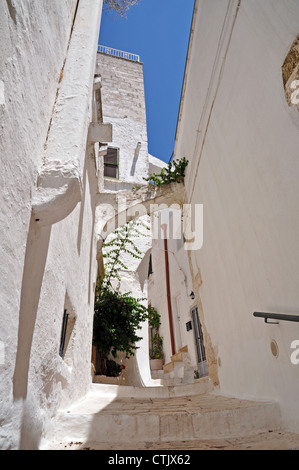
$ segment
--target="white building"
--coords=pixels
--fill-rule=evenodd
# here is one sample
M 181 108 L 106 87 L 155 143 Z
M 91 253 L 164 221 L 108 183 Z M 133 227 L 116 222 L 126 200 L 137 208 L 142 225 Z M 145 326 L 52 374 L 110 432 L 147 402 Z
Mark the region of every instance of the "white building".
M 165 164 L 159 159 L 148 154 L 148 145 L 143 73 L 143 65 L 138 56 L 99 45 L 96 64 L 96 74 L 99 78 L 101 85 L 100 104 L 104 121 L 112 124 L 113 130 L 112 142 L 106 148 L 102 148 L 99 157 L 99 166 L 103 166 L 104 179 L 98 206 L 98 219 L 102 228 L 106 215 L 106 208 L 105 203 L 110 201 L 109 196 L 115 197 L 117 204 L 116 210 L 120 211 L 122 206 L 126 206 L 125 190 L 129 191 L 137 185 L 145 184 L 144 177 L 153 172 L 159 172 Z M 129 268 L 120 272 L 121 282 L 119 288 L 120 292 L 131 292 L 134 297 L 147 299 L 149 253 L 152 246 L 151 232 L 140 226 L 143 235 L 133 240 L 135 244 L 142 253 L 143 259 L 137 259 L 123 253 L 120 260 Z M 152 381 L 149 365 L 149 351 L 148 326 L 147 321 L 138 333 L 143 339 L 138 342 L 136 353 L 130 360 L 126 359 L 124 354 L 120 353 L 116 361 L 126 367 L 119 378 L 107 378 L 100 375 L 95 375 L 94 382 L 116 383 L 123 385 L 150 386 L 156 383 Z M 149 215 L 142 215 L 140 220 L 150 228 L 151 222 Z M 113 231 L 104 241 L 109 242 L 114 236 Z M 115 222 L 115 228 L 118 228 L 118 222 Z M 125 218 L 120 224 L 126 223 Z
M 129 189 L 160 162 L 148 155 L 141 63 L 125 59 L 125 75 L 134 77 L 119 90 L 120 75 L 107 54 L 97 54 L 102 2 L 97 0 L 46 0 L 15 2 L 8 0 L 0 6 L 0 123 L 1 189 L 0 362 L 0 448 L 5 449 L 38 449 L 59 409 L 84 396 L 90 387 L 92 379 L 91 363 L 94 293 L 101 260 L 99 254 L 107 221 L 118 213 Z M 299 337 L 298 322 L 271 319 L 255 318 L 254 312 L 298 315 L 299 291 L 298 209 L 299 192 L 298 188 L 299 108 L 298 102 L 299 62 L 298 38 L 299 0 L 266 0 L 196 0 L 173 157 L 189 159 L 185 181 L 185 205 L 194 208 L 203 204 L 203 245 L 192 246 L 189 237 L 167 240 L 171 304 L 167 302 L 164 240 L 155 240 L 152 252 L 152 273 L 146 282 L 146 263 L 132 267 L 131 278 L 138 277 L 137 291 L 148 288 L 151 302 L 163 316 L 162 333 L 165 340 L 166 363 L 180 347 L 188 346 L 189 366 L 197 367 L 200 375 L 207 374 L 220 394 L 280 403 L 284 429 L 299 431 L 297 355 Z M 182 202 L 181 186 L 155 192 L 151 199 L 168 203 Z M 150 384 L 146 345 L 141 351 L 132 380 L 140 374 L 145 385 Z M 142 200 L 147 213 L 151 213 L 147 194 L 141 192 L 139 199 L 131 195 L 130 205 Z M 105 214 L 104 203 L 114 201 L 111 214 Z M 169 331 L 169 304 L 172 308 L 173 332 Z M 107 84 L 111 87 L 108 102 L 104 96 Z M 102 161 L 108 147 L 109 160 Z M 103 166 L 109 179 L 103 180 Z M 142 248 L 148 254 L 147 241 Z
M 98 144 L 87 138 L 90 123 L 94 120 L 93 111 L 94 74 L 102 6 L 102 2 L 97 0 L 55 0 L 51 2 L 41 0 L 32 2 L 1 2 L 0 11 L 1 44 L 0 49 L 0 110 L 1 200 L 1 292 L 0 335 L 1 353 L 0 374 L 1 378 L 0 397 L 0 447 L 4 449 L 36 449 L 57 409 L 85 394 L 91 380 L 91 350 L 94 292 L 96 277 L 95 196 L 98 191 L 95 160 Z M 62 326 L 68 315 L 68 323 L 65 337 Z
M 189 161 L 185 181 L 187 205 L 203 204 L 203 247 L 189 252 L 192 286 L 202 325 L 210 377 L 222 393 L 240 397 L 277 400 L 280 404 L 285 427 L 299 431 L 299 413 L 297 403 L 299 388 L 296 349 L 298 354 L 299 324 L 288 320 L 287 314 L 298 316 L 299 295 L 298 282 L 299 273 L 298 224 L 299 204 L 298 167 L 299 129 L 298 85 L 299 55 L 298 44 L 299 4 L 298 0 L 280 2 L 252 0 L 197 0 L 195 5 L 174 153 L 176 159 L 185 156 Z M 254 317 L 254 312 L 283 314 L 279 321 Z

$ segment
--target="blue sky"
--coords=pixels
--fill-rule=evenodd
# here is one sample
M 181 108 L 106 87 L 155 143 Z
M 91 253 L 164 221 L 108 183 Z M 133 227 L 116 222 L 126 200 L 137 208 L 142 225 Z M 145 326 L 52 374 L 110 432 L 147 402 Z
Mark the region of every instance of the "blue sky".
M 193 9 L 194 0 L 141 0 L 138 4 L 130 8 L 125 19 L 116 17 L 114 13 L 107 14 L 103 13 L 99 40 L 100 44 L 140 55 L 140 59 L 143 64 L 149 153 L 167 163 L 171 157 L 174 147 L 175 134 L 189 38 Z

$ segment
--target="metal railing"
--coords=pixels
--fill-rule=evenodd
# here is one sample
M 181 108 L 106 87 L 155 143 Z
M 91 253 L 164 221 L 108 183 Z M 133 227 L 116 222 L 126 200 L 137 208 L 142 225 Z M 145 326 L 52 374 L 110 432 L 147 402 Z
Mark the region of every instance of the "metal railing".
M 137 62 L 140 62 L 140 56 L 132 53 L 119 50 L 109 47 L 101 45 L 98 45 L 98 52 L 101 52 L 110 55 L 126 59 Z
M 269 322 L 268 319 L 279 320 L 295 322 L 299 322 L 299 315 L 282 314 L 274 313 L 259 312 L 255 312 L 254 311 L 253 316 L 261 318 L 264 318 L 265 323 L 273 323 L 277 325 L 278 321 L 274 322 Z

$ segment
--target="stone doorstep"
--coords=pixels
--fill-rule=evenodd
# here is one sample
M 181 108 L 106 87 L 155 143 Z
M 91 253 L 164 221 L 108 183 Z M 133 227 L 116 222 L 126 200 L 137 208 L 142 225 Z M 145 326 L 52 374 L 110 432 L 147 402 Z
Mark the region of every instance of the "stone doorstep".
M 103 399 L 95 396 L 87 398 L 64 412 L 60 412 L 55 424 L 55 442 L 73 441 L 107 443 L 111 442 L 128 443 L 141 441 L 150 442 L 166 442 L 186 440 L 237 438 L 280 429 L 280 410 L 277 403 L 265 402 L 256 402 L 225 397 L 212 394 L 205 394 L 200 396 L 147 399 L 125 398 Z

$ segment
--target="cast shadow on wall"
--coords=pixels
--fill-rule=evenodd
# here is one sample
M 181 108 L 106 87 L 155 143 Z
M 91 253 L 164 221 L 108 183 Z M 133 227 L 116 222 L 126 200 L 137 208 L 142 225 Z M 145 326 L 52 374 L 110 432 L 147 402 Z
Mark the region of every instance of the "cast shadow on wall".
M 32 215 L 31 217 L 27 241 L 21 291 L 19 317 L 19 321 L 17 351 L 13 381 L 13 395 L 14 399 L 25 399 L 27 395 L 28 380 L 28 376 L 32 343 L 35 326 L 40 295 L 49 245 L 51 230 L 51 225 L 39 227 Z

